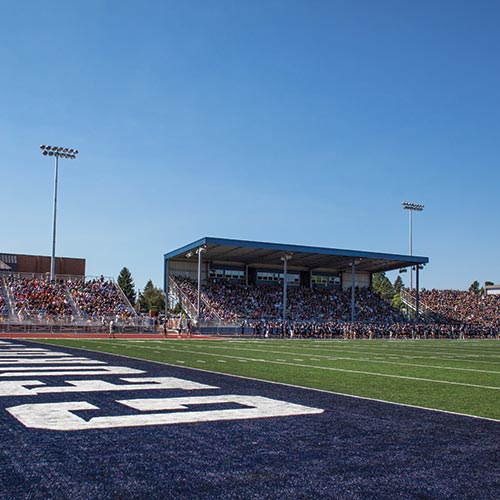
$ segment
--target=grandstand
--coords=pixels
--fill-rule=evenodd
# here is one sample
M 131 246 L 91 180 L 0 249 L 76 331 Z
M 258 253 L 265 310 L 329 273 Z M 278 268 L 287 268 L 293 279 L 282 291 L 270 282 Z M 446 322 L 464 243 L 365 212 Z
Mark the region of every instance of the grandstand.
M 55 281 L 50 281 L 45 274 L 4 272 L 0 273 L 0 307 L 2 328 L 6 330 L 37 331 L 99 331 L 111 321 L 123 330 L 127 328 L 136 329 L 140 326 L 136 312 L 114 280 L 106 277 L 56 276 Z
M 424 257 L 213 238 L 206 237 L 164 255 L 165 289 L 170 307 L 180 304 L 185 317 L 182 321 L 185 328 L 188 323 L 202 333 L 242 333 L 258 336 L 344 338 L 417 338 L 459 338 L 474 337 L 497 338 L 500 328 L 500 295 L 451 290 L 419 290 L 419 272 L 429 260 Z M 151 319 L 139 317 L 113 278 L 59 275 L 51 282 L 46 273 L 20 273 L 11 254 L 2 254 L 4 265 L 0 271 L 0 321 L 3 331 L 103 331 L 112 320 L 120 332 L 153 330 Z M 384 301 L 372 288 L 373 274 L 412 266 L 416 271 L 416 288 L 412 290 L 403 289 L 399 295 L 406 308 L 406 314 Z M 179 328 L 179 316 L 166 324 L 167 328 Z M 420 321 L 409 322 L 411 315 Z
M 200 322 L 237 322 L 260 319 L 267 320 L 279 320 L 342 321 L 389 319 L 394 322 L 402 320 L 399 313 L 391 309 L 370 291 L 373 274 L 412 266 L 416 268 L 417 281 L 415 309 L 418 317 L 419 303 L 419 271 L 429 260 L 425 257 L 260 242 L 205 237 L 164 255 L 164 289 L 171 303 L 180 303 L 191 319 Z

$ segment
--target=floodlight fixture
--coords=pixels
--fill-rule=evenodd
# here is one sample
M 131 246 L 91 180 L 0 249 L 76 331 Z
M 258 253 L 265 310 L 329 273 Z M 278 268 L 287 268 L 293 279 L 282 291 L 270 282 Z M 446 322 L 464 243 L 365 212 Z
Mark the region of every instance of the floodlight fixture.
M 402 202 L 403 209 L 408 210 L 409 212 L 409 238 L 410 256 L 412 256 L 412 213 L 415 211 L 421 212 L 424 208 L 424 205 L 411 202 Z M 410 269 L 410 291 L 413 287 L 413 269 Z
M 404 209 L 416 211 L 421 211 L 424 209 L 424 205 L 422 204 L 413 203 L 409 202 L 402 202 L 402 205 Z
M 68 159 L 75 159 L 78 152 L 77 150 L 69 149 L 64 147 L 44 145 L 42 144 L 40 147 L 43 156 L 55 156 L 54 192 L 53 213 L 52 244 L 51 265 L 50 277 L 51 281 L 55 279 L 55 256 L 56 234 L 57 203 L 58 173 L 58 162 L 59 158 Z

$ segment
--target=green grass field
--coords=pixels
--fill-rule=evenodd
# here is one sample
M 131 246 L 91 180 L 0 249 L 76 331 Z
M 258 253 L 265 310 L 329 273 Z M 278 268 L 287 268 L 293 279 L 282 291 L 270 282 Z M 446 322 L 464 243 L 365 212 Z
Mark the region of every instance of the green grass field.
M 77 347 L 216 372 L 236 375 L 394 402 L 500 420 L 500 341 L 489 340 L 471 341 L 444 341 L 436 340 L 398 341 L 258 340 L 190 340 L 186 339 L 136 340 L 102 339 L 97 340 L 53 339 L 50 344 Z

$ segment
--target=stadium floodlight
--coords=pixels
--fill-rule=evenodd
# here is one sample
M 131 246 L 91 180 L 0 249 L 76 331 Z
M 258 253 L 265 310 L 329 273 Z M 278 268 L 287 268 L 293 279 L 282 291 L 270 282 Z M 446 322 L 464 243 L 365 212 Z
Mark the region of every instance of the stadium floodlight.
M 415 211 L 421 212 L 424 208 L 424 205 L 410 202 L 402 202 L 403 209 L 408 210 L 409 212 L 409 238 L 410 256 L 412 256 L 412 213 Z M 413 271 L 414 270 L 410 269 L 410 292 L 413 288 Z
M 43 156 L 55 156 L 54 192 L 53 215 L 52 242 L 51 264 L 50 277 L 50 281 L 54 280 L 55 274 L 55 256 L 56 234 L 57 201 L 58 175 L 58 162 L 59 158 L 68 159 L 75 159 L 79 151 L 70 149 L 71 153 L 67 153 L 68 148 L 53 146 L 41 145 L 40 147 Z

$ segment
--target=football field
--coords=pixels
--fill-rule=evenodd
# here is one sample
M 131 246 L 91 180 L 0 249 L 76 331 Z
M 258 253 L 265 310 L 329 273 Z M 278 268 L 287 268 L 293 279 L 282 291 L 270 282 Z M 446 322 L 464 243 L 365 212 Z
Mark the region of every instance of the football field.
M 161 339 L 78 339 L 74 338 L 35 342 L 23 339 L 0 340 L 0 498 L 9 500 L 140 499 L 159 500 L 271 500 L 289 498 L 336 500 L 411 499 L 455 500 L 460 499 L 497 500 L 499 483 L 498 344 L 493 342 L 430 342 Z
M 269 381 L 389 402 L 491 419 L 500 420 L 500 340 L 453 340 L 380 341 L 360 340 L 351 341 L 311 340 L 249 340 L 205 340 L 183 339 L 138 340 L 103 339 L 53 339 L 52 344 L 76 347 L 175 365 Z

